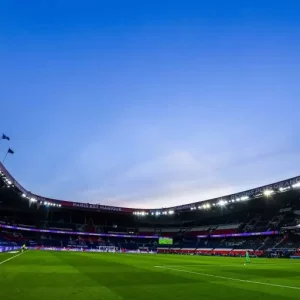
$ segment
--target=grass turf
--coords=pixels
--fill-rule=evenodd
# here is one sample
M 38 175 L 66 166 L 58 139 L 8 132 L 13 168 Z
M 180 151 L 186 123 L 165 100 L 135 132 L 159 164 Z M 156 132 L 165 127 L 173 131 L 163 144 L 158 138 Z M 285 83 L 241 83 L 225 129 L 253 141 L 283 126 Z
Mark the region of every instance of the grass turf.
M 0 299 L 9 300 L 17 299 L 28 300 L 68 299 L 77 300 L 112 299 L 149 300 L 162 299 L 166 300 L 171 299 L 191 300 L 196 299 L 228 299 L 232 300 L 275 299 L 300 299 L 300 261 L 273 259 L 252 259 L 251 264 L 245 266 L 242 258 L 205 257 L 197 256 L 163 255 L 89 253 L 67 252 L 55 252 L 29 251 L 1 264 L 1 263 L 17 254 L 0 254 Z

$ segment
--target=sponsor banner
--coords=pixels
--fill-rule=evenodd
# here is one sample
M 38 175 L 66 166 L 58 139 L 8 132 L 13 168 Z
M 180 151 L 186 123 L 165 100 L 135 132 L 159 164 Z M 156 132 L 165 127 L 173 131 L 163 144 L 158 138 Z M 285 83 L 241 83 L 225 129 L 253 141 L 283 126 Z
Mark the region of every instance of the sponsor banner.
M 209 238 L 207 237 L 213 238 L 217 238 L 234 237 L 241 237 L 258 236 L 273 235 L 277 235 L 280 233 L 277 231 L 267 231 L 265 232 L 261 232 L 245 233 L 241 233 L 227 234 L 223 234 L 209 235 L 200 235 L 196 237 L 199 238 Z
M 151 239 L 158 239 L 158 236 L 154 235 L 155 236 L 136 235 L 118 234 L 113 234 L 95 233 L 81 232 L 69 231 L 57 230 L 39 229 L 24 227 L 15 226 L 7 225 L 0 224 L 0 228 L 4 228 L 9 229 L 24 231 L 37 232 L 45 233 L 64 234 L 71 235 L 92 236 L 107 237 L 128 238 Z
M 158 252 L 154 251 L 149 251 L 135 250 L 126 250 L 126 253 L 142 254 L 155 254 Z
M 19 246 L 10 246 L 6 247 L 0 246 L 0 252 L 10 252 L 19 250 L 22 248 Z
M 279 252 L 277 251 L 284 252 L 294 252 L 297 250 L 294 248 L 269 248 L 265 251 L 270 252 Z
M 28 247 L 28 249 L 32 250 L 51 251 L 57 251 L 76 252 L 87 252 L 106 253 L 113 253 L 117 252 L 120 253 L 124 253 L 123 251 L 117 250 L 113 250 L 107 251 L 107 249 L 88 249 L 80 248 L 60 247 Z M 125 250 L 125 253 L 129 253 L 146 254 L 154 254 L 157 252 L 153 251 L 149 251 L 131 250 Z

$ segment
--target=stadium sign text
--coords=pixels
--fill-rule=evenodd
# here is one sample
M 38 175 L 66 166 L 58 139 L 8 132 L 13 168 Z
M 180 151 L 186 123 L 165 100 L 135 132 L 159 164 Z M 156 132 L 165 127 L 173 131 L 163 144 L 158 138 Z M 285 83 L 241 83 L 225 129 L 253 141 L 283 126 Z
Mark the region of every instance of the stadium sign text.
M 108 206 L 106 206 L 94 204 L 81 203 L 73 202 L 73 207 L 83 208 L 90 209 L 104 210 L 111 211 L 122 211 L 122 208 L 118 207 Z

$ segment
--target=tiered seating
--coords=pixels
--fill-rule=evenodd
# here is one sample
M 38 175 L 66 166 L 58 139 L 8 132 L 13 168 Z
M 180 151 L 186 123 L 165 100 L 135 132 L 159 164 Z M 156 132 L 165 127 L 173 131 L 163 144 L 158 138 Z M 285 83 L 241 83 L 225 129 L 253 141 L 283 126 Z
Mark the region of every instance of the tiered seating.
M 300 235 L 294 234 L 289 234 L 291 235 L 287 235 L 286 238 L 275 248 L 283 248 L 296 249 L 300 248 Z
M 179 226 L 178 228 L 164 228 L 160 230 L 162 231 L 160 231 L 162 236 L 173 237 L 178 235 L 180 231 L 180 230 Z
M 141 227 L 140 229 L 139 227 L 139 234 L 144 235 L 154 235 L 154 230 L 155 232 L 154 228 L 145 227 Z
M 60 230 L 69 231 L 73 231 L 74 228 L 73 227 L 71 224 L 69 224 L 61 222 L 48 222 L 45 224 L 45 228 L 46 227 L 53 230 Z
M 240 225 L 239 223 L 235 224 L 232 224 L 218 225 L 216 229 L 214 230 L 212 230 L 210 234 L 231 234 L 236 233 Z
M 190 237 L 196 237 L 198 235 L 206 235 L 208 234 L 211 227 L 212 226 L 198 226 L 200 227 L 195 227 L 193 228 L 189 231 L 185 233 L 185 236 Z
M 26 242 L 27 240 L 22 237 L 16 236 L 10 236 L 7 232 L 3 232 L 3 230 L 0 234 L 0 244 L 3 246 L 13 246 L 20 245 Z
M 20 232 L 13 232 L 3 231 L 2 234 L 3 237 L 6 238 L 7 241 L 19 243 L 24 243 L 28 241 L 28 239 L 24 237 L 23 236 Z

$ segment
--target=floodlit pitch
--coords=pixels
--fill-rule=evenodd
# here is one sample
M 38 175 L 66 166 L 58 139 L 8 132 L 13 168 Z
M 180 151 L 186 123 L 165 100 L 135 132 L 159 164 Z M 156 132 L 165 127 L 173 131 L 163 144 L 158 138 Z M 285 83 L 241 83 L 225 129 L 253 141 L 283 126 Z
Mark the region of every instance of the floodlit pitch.
M 130 300 L 141 299 L 145 300 L 162 299 L 166 300 L 171 299 L 214 299 L 248 300 L 259 299 L 281 299 L 285 300 L 299 299 L 300 291 L 300 261 L 273 259 L 252 259 L 250 264 L 244 265 L 245 258 L 237 258 L 167 255 L 91 253 L 28 251 L 20 254 L 6 253 L 0 254 L 0 299 L 44 300 L 63 299 L 81 300 L 88 299 L 126 299 Z

